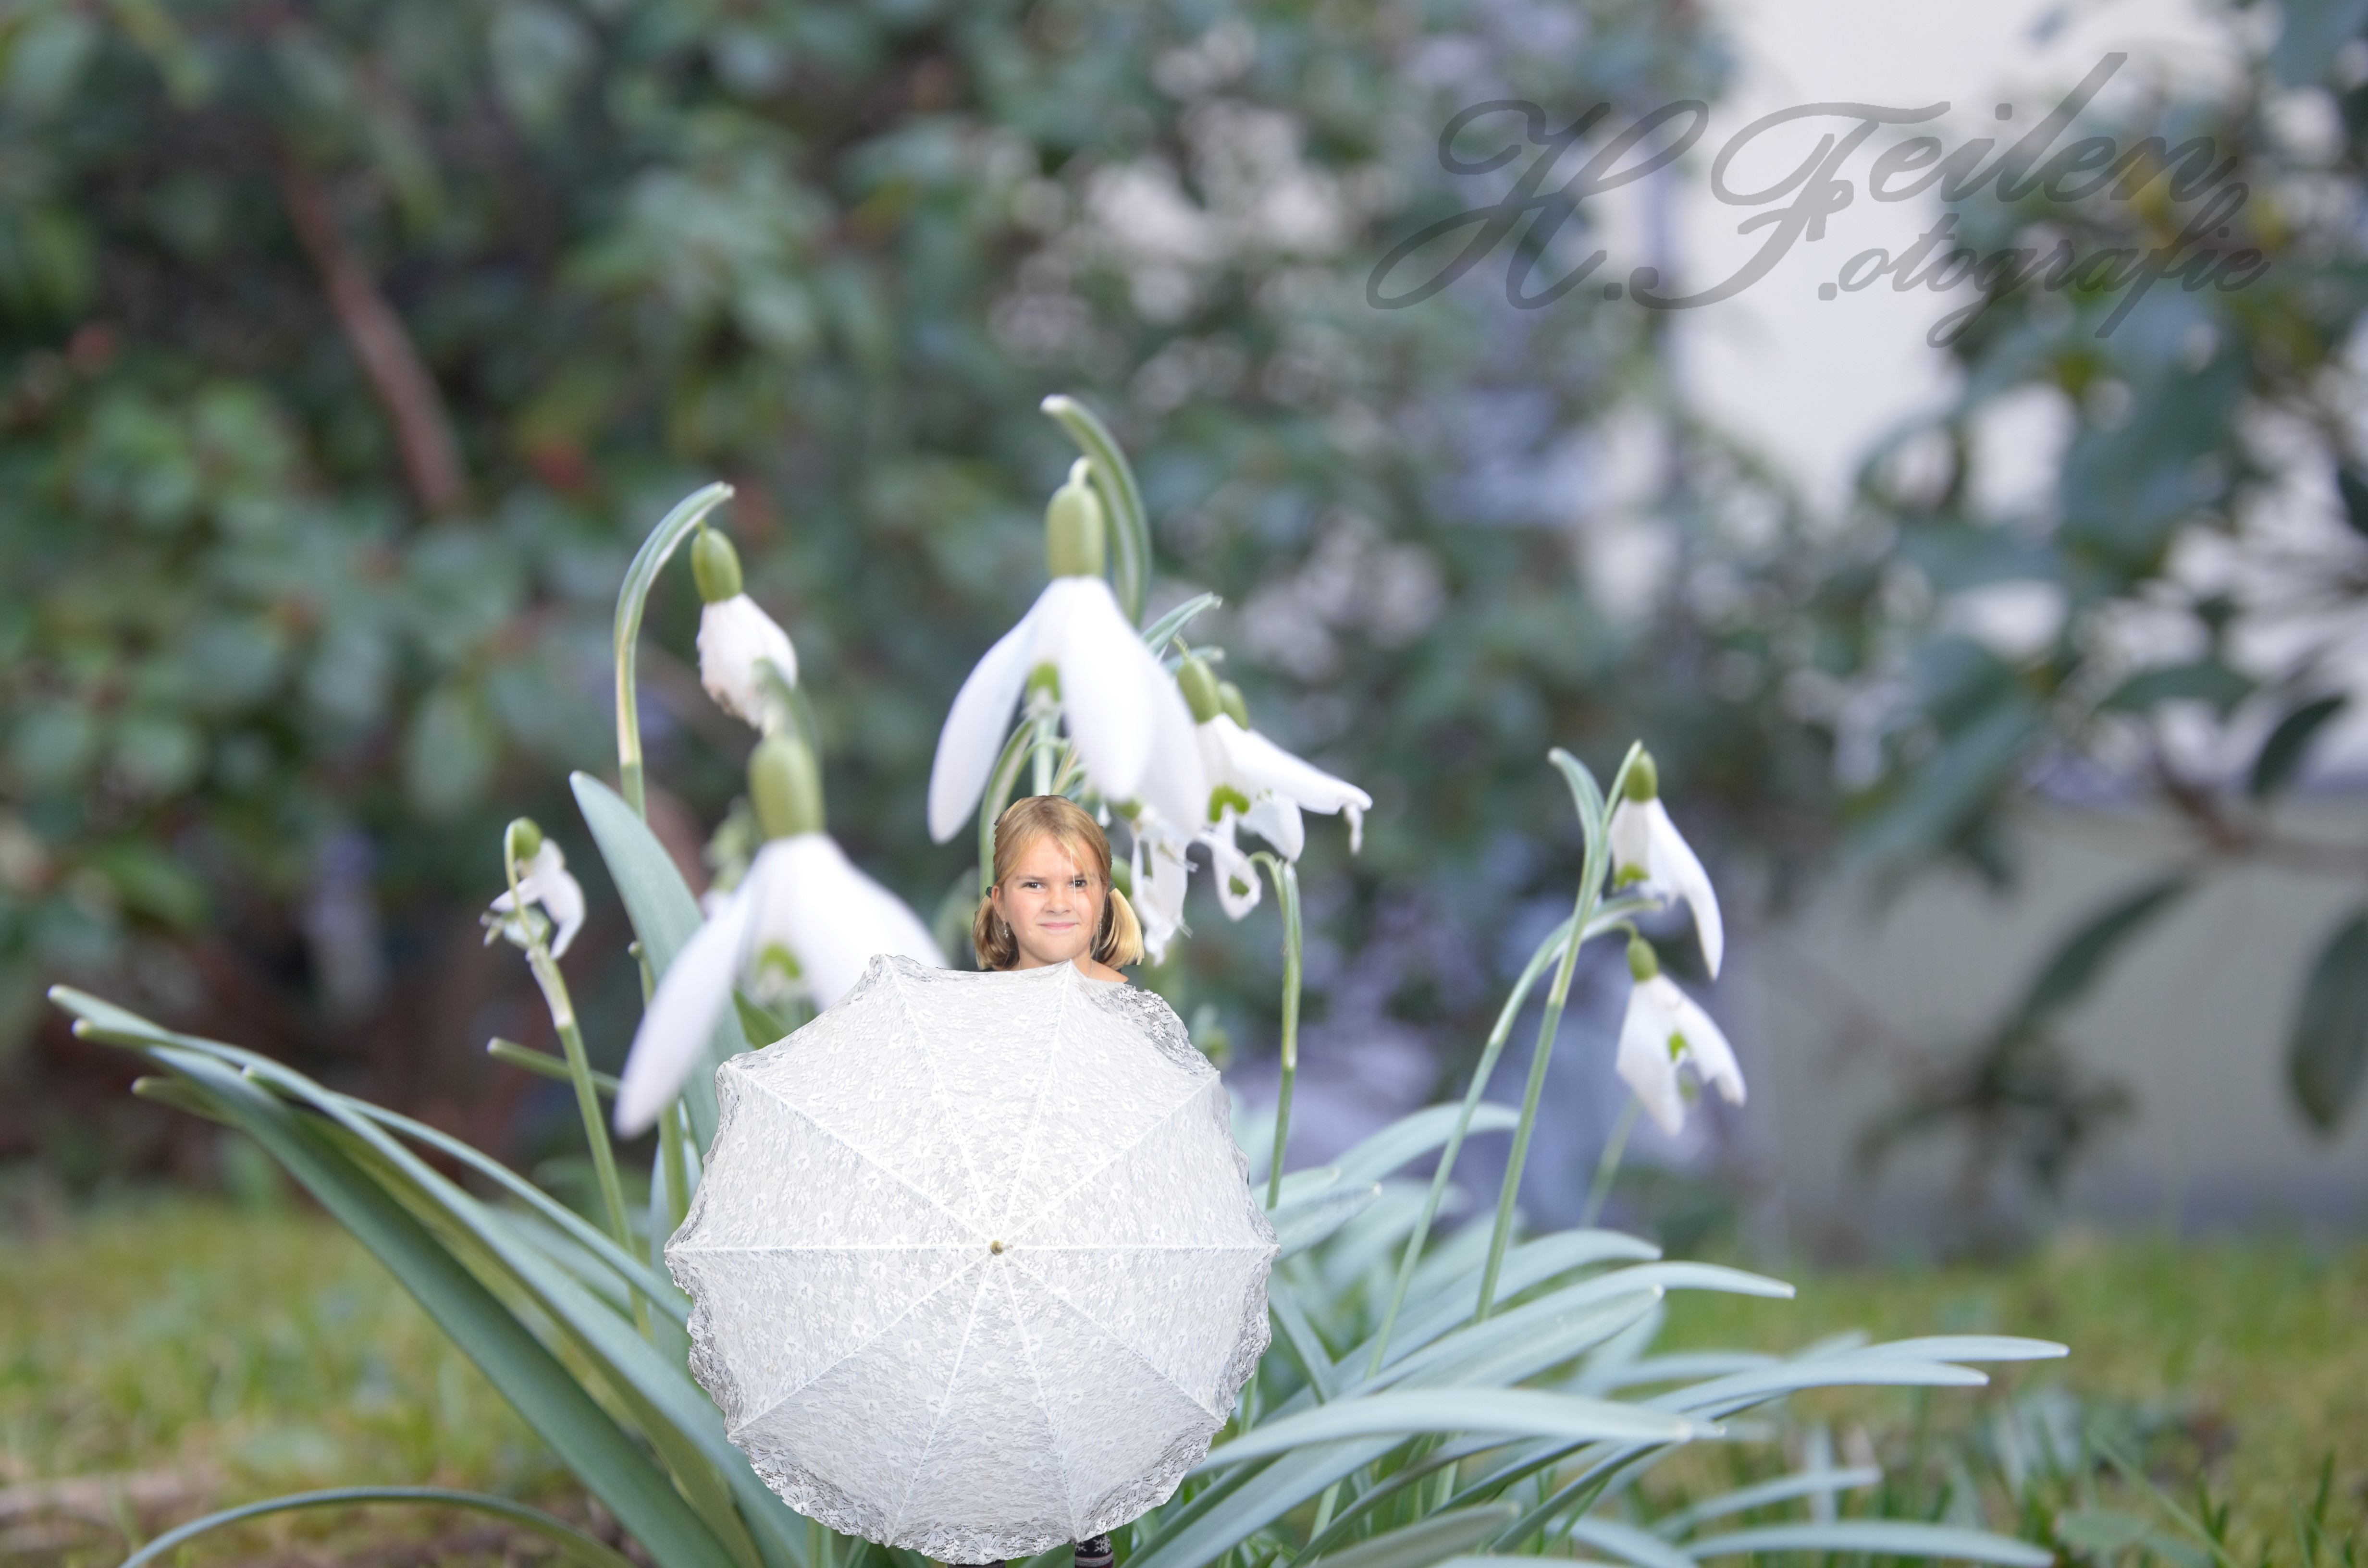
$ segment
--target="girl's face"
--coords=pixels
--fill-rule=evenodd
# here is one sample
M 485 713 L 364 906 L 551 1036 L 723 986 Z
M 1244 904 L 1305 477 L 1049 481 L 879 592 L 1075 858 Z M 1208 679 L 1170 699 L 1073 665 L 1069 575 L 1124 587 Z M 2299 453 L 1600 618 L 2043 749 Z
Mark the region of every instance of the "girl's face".
M 1091 949 L 1107 894 L 1097 872 L 1076 863 L 1052 835 L 1040 835 L 1017 858 L 1003 881 L 990 892 L 995 906 L 1014 933 L 1019 954 L 1013 968 L 1024 970 L 1077 960 L 1082 967 L 1092 965 Z

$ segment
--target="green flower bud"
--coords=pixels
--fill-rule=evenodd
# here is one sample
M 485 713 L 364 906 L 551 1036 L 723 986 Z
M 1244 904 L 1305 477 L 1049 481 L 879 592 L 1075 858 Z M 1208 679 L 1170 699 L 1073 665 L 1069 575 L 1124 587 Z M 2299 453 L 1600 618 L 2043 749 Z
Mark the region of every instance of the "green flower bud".
M 1221 688 L 1207 661 L 1197 654 L 1185 656 L 1178 672 L 1178 681 L 1196 723 L 1206 723 L 1223 711 Z
M 1217 686 L 1222 710 L 1245 731 L 1249 728 L 1246 699 L 1240 687 L 1229 681 L 1220 681 Z
M 768 840 L 823 831 L 825 822 L 821 776 L 812 753 L 793 731 L 786 730 L 767 736 L 751 753 L 747 773 L 749 795 L 761 830 Z
M 505 854 L 512 866 L 523 866 L 534 859 L 543 843 L 543 835 L 538 824 L 531 818 L 520 817 L 512 821 L 507 827 L 505 836 Z
M 1089 464 L 1081 458 L 1072 468 L 1067 481 L 1054 493 L 1045 513 L 1047 569 L 1052 576 L 1101 576 L 1105 567 L 1107 542 L 1103 509 L 1088 481 Z
M 1627 962 L 1634 981 L 1640 983 L 1656 977 L 1659 972 L 1657 957 L 1652 946 L 1639 936 L 1632 933 L 1627 944 Z
M 1657 768 L 1649 752 L 1640 751 L 1626 778 L 1623 792 L 1628 800 L 1640 803 L 1649 801 L 1657 797 Z
M 728 538 L 719 531 L 701 525 L 695 533 L 690 552 L 694 578 L 704 603 L 714 604 L 734 597 L 743 592 L 743 576 L 736 551 Z

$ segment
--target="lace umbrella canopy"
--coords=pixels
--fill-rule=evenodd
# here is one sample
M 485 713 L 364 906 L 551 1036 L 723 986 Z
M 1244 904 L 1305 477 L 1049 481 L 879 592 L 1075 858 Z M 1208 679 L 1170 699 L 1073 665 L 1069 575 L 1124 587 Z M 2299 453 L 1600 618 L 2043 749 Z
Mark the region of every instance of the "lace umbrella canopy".
M 721 1121 L 691 1210 L 665 1251 L 673 1277 L 693 1297 L 691 1367 L 759 1475 L 795 1509 L 835 1528 L 952 1563 L 1021 1558 L 1125 1524 L 1166 1499 L 1207 1449 L 1268 1342 L 1266 1284 L 1276 1237 L 1249 1192 L 1222 1083 L 1164 1000 L 1121 983 L 1090 981 L 1069 963 L 1007 973 L 942 971 L 883 953 L 836 1006 L 773 1048 L 732 1059 L 717 1072 Z

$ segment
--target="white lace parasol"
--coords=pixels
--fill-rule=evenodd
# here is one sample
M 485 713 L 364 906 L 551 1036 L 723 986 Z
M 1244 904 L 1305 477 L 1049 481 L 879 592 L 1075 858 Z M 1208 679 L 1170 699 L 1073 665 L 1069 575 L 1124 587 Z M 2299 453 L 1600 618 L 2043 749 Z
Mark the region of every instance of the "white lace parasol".
M 1275 1233 L 1249 1193 L 1222 1084 L 1162 998 L 1121 983 L 1090 981 L 1068 964 L 1009 972 L 949 971 L 883 953 L 837 1005 L 771 1049 L 734 1058 L 717 1072 L 722 1122 L 688 1219 L 666 1248 L 670 1271 L 693 1299 L 691 1366 L 758 1473 L 796 1509 L 836 1528 L 953 1563 L 1023 1557 L 1124 1524 L 1166 1499 L 1206 1450 L 1268 1342 L 1266 1284 Z

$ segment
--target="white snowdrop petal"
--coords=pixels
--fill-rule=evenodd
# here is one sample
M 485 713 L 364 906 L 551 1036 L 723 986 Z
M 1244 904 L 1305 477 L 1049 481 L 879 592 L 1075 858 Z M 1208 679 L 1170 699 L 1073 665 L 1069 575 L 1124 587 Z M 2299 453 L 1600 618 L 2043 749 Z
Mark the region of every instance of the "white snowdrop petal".
M 768 844 L 766 854 L 776 858 L 768 901 L 780 921 L 777 933 L 799 961 L 818 1009 L 828 1009 L 858 982 L 876 953 L 894 953 L 938 969 L 948 966 L 927 928 L 903 901 L 855 866 L 831 836 L 816 832 Z
M 1140 796 L 1149 806 L 1188 834 L 1207 824 L 1211 779 L 1190 709 L 1174 680 L 1138 640 L 1148 688 L 1147 705 L 1152 722 L 1152 746 Z
M 1140 797 L 1152 748 L 1156 715 L 1150 697 L 1153 685 L 1167 678 L 1124 619 L 1107 584 L 1099 578 L 1064 577 L 1047 588 L 1047 609 L 1057 642 L 1054 659 L 1060 678 L 1063 713 L 1088 775 L 1104 797 L 1123 801 Z
M 1624 795 L 1614 806 L 1608 829 L 1608 836 L 1614 873 L 1632 868 L 1648 874 L 1650 826 L 1645 811 Z
M 1230 816 L 1198 836 L 1211 849 L 1212 873 L 1221 903 L 1229 918 L 1238 922 L 1257 907 L 1263 894 L 1258 866 L 1235 844 L 1233 821 Z
M 793 686 L 798 676 L 794 650 L 785 631 L 744 593 L 703 607 L 698 640 L 701 684 L 720 706 L 753 726 L 761 728 L 764 715 L 763 690 L 758 673 L 759 663 L 773 663 L 785 681 Z
M 1272 790 L 1307 810 L 1329 815 L 1351 804 L 1360 811 L 1371 807 L 1371 796 L 1352 784 L 1326 773 L 1280 747 L 1258 732 L 1241 728 L 1228 716 L 1222 714 L 1210 722 L 1237 776 L 1254 784 L 1258 790 Z
M 1615 1068 L 1620 1077 L 1630 1085 L 1645 1109 L 1664 1132 L 1674 1136 L 1683 1129 L 1684 1104 L 1668 1042 L 1675 1025 L 1669 997 L 1676 988 L 1664 976 L 1634 984 L 1618 1043 Z
M 534 889 L 531 896 L 541 902 L 556 926 L 551 948 L 553 958 L 563 957 L 586 920 L 586 903 L 581 885 L 564 868 L 564 857 L 556 844 L 546 839 L 536 858 L 533 876 Z
M 1745 1104 L 1746 1086 L 1732 1048 L 1717 1025 L 1697 1003 L 1671 985 L 1675 996 L 1673 1025 L 1686 1042 L 1685 1059 L 1691 1063 L 1698 1076 L 1707 1084 L 1713 1085 L 1730 1104 Z
M 1241 814 L 1241 825 L 1258 834 L 1283 854 L 1285 858 L 1296 862 L 1304 847 L 1304 828 L 1299 804 L 1280 795 L 1268 794 L 1255 801 L 1248 811 Z
M 1719 973 L 1723 959 L 1723 922 L 1715 893 L 1705 870 L 1656 798 L 1645 806 L 1648 838 L 1646 867 L 1650 881 L 1686 903 L 1693 918 L 1706 967 L 1714 979 Z
M 928 826 L 933 842 L 945 842 L 960 830 L 978 802 L 1008 736 L 1012 715 L 1030 668 L 1040 619 L 1053 590 L 1049 587 L 1019 622 L 986 652 L 958 691 L 942 727 L 932 767 L 928 794 Z
M 1134 835 L 1130 862 L 1133 892 L 1129 899 L 1141 925 L 1146 955 L 1155 964 L 1164 959 L 1167 945 L 1179 930 L 1190 869 L 1178 846 L 1169 842 L 1165 833 L 1146 823 Z
M 674 1098 L 690 1072 L 705 1059 L 708 1042 L 742 967 L 755 910 L 755 868 L 719 915 L 704 924 L 683 947 L 660 979 L 631 1046 L 616 1102 L 615 1125 L 620 1136 L 633 1137 L 655 1123 L 663 1108 Z

